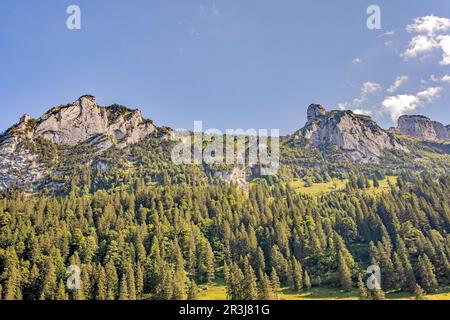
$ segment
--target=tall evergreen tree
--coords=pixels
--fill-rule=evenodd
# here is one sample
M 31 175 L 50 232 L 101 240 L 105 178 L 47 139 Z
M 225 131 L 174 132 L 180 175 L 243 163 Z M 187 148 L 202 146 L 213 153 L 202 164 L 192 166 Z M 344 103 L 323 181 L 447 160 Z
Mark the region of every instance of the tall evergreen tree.
M 418 265 L 418 271 L 422 286 L 428 293 L 432 293 L 435 292 L 438 286 L 438 283 L 434 272 L 434 268 L 430 260 L 426 254 L 422 254 L 419 258 Z

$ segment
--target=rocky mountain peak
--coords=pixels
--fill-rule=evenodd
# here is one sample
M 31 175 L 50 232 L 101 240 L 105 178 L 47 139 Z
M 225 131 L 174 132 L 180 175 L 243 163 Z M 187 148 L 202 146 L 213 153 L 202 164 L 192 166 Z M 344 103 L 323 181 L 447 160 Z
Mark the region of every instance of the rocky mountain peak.
M 86 95 L 81 97 L 73 103 L 56 107 L 50 110 L 37 120 L 34 135 L 45 139 L 59 145 L 74 146 L 80 143 L 88 142 L 91 145 L 100 149 L 106 149 L 114 145 L 121 147 L 136 143 L 148 136 L 156 132 L 157 128 L 152 121 L 144 119 L 140 111 L 128 109 L 127 107 L 116 105 L 106 107 L 102 107 L 98 105 L 94 96 Z
M 101 152 L 114 146 L 117 148 L 122 149 L 129 145 L 137 143 L 147 138 L 155 137 L 164 139 L 173 133 L 170 129 L 156 127 L 151 120 L 144 119 L 139 110 L 132 110 L 126 107 L 118 105 L 103 107 L 98 105 L 94 96 L 84 95 L 72 103 L 52 108 L 38 119 L 32 119 L 29 115 L 25 115 L 21 118 L 19 123 L 7 130 L 0 138 L 0 190 L 12 184 L 22 185 L 39 181 L 45 177 L 49 170 L 34 151 L 34 146 L 42 139 L 49 141 L 60 146 L 72 147 L 81 144 L 89 145 L 97 152 Z
M 396 128 L 396 132 L 416 138 L 433 141 L 440 140 L 450 140 L 450 126 L 444 126 L 441 122 L 434 121 L 429 118 L 425 116 L 419 115 L 403 115 L 398 120 L 398 127 Z
M 312 104 L 308 107 L 307 114 L 307 118 L 308 122 L 310 122 L 317 117 L 326 115 L 326 110 L 322 105 L 318 104 Z
M 384 130 L 375 123 L 370 117 L 355 114 L 350 111 L 345 111 L 335 110 L 328 112 L 322 105 L 314 104 L 308 107 L 307 116 L 308 121 L 305 126 L 299 133 L 307 142 L 322 150 L 324 155 L 328 156 L 331 149 L 355 162 L 368 163 L 378 163 L 386 151 L 397 151 L 408 152 L 408 149 L 392 134 Z
M 20 124 L 25 123 L 27 123 L 30 119 L 31 121 L 31 118 L 29 114 L 24 114 L 20 119 Z

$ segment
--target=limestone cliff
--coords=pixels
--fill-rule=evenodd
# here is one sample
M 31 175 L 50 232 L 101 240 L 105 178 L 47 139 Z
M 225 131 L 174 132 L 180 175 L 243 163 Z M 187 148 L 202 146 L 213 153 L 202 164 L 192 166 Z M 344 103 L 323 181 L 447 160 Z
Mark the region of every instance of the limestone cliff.
M 144 119 L 139 110 L 132 110 L 119 105 L 115 105 L 107 107 L 102 107 L 97 104 L 95 97 L 86 95 L 81 97 L 73 103 L 53 108 L 38 119 L 32 119 L 29 115 L 24 115 L 18 124 L 12 127 L 0 136 L 0 189 L 16 184 L 34 183 L 44 178 L 50 170 L 47 166 L 43 164 L 39 156 L 34 151 L 36 142 L 41 140 L 48 141 L 58 146 L 65 147 L 73 147 L 80 144 L 88 145 L 98 152 L 104 151 L 114 146 L 121 149 L 150 137 L 167 138 L 174 132 L 170 130 L 156 127 L 152 121 Z
M 342 152 L 347 157 L 354 162 L 367 163 L 378 163 L 383 155 L 385 151 L 395 151 L 408 152 L 408 149 L 392 134 L 384 130 L 375 123 L 370 117 L 355 114 L 350 111 L 334 111 L 326 112 L 325 108 L 321 105 L 313 104 L 308 109 L 308 121 L 305 127 L 298 132 L 309 143 L 320 149 L 325 153 L 330 150 Z
M 432 120 L 427 117 L 420 115 L 404 115 L 399 118 L 398 123 L 398 127 L 395 129 L 398 133 L 425 140 L 429 140 L 433 141 L 440 140 L 450 140 L 450 126 L 445 127 L 443 124 Z

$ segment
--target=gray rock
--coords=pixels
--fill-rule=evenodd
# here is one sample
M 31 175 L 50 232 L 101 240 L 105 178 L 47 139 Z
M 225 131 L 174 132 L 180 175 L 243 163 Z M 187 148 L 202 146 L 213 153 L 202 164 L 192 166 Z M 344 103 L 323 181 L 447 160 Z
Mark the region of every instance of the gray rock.
M 115 107 L 115 106 L 104 108 L 97 105 L 95 97 L 91 96 L 82 96 L 75 103 L 65 106 L 52 109 L 39 119 L 34 135 L 49 140 L 58 145 L 74 146 L 83 142 L 89 142 L 90 145 L 100 149 L 106 149 L 115 144 L 121 148 L 126 147 L 127 145 L 136 143 L 155 132 L 156 128 L 152 122 L 144 120 L 139 110 L 130 110 L 123 107 Z
M 300 134 L 311 144 L 326 152 L 327 149 L 331 148 L 344 154 L 352 161 L 362 163 L 378 163 L 386 150 L 408 152 L 408 149 L 392 134 L 384 130 L 375 123 L 370 117 L 366 116 L 357 115 L 350 111 L 336 111 L 326 112 L 322 106 L 316 105 L 311 105 L 308 109 L 308 121 L 304 128 L 300 130 Z
M 395 129 L 398 133 L 420 139 L 427 140 L 435 141 L 440 140 L 450 140 L 450 126 L 445 127 L 443 124 L 432 120 L 427 117 L 420 115 L 404 115 L 399 118 L 398 123 L 398 127 Z
M 314 119 L 321 116 L 326 115 L 326 110 L 322 105 L 318 104 L 311 104 L 308 108 L 307 114 L 307 118 L 308 122 L 310 122 Z
M 52 171 L 43 162 L 38 155 L 33 153 L 30 147 L 39 139 L 45 139 L 57 145 L 71 147 L 81 144 L 88 144 L 96 150 L 101 152 L 114 146 L 122 148 L 153 136 L 157 136 L 161 139 L 168 139 L 172 132 L 169 128 L 159 134 L 159 129 L 150 121 L 143 118 L 140 110 L 131 110 L 123 106 L 115 105 L 108 107 L 99 107 L 94 96 L 82 96 L 74 103 L 53 108 L 37 120 L 33 119 L 28 115 L 24 115 L 18 124 L 6 131 L 0 138 L 0 190 L 14 184 L 21 185 L 31 184 L 36 185 Z

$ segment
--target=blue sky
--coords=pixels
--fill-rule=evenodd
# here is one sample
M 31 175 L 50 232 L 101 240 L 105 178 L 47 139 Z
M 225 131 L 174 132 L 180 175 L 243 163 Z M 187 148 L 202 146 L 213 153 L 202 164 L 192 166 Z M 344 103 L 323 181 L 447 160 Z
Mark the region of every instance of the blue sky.
M 415 18 L 431 16 L 450 19 L 450 0 L 398 0 L 394 1 L 334 0 L 176 0 L 81 0 L 39 0 L 0 0 L 0 132 L 16 122 L 25 112 L 37 117 L 53 106 L 74 101 L 82 94 L 94 94 L 101 105 L 117 103 L 140 108 L 146 117 L 161 125 L 192 129 L 194 120 L 204 120 L 204 128 L 279 128 L 284 134 L 293 132 L 303 126 L 306 120 L 306 109 L 310 103 L 321 103 L 329 109 L 347 108 L 370 114 L 385 127 L 392 126 L 398 113 L 418 113 L 427 115 L 446 124 L 450 124 L 450 76 L 450 63 L 446 63 L 444 55 L 449 43 L 450 27 L 446 28 L 446 20 L 437 20 L 441 29 L 424 31 L 420 27 L 429 27 L 429 20 L 413 22 Z M 66 8 L 74 3 L 81 8 L 81 30 L 67 30 L 66 25 Z M 376 3 L 381 9 L 382 30 L 370 30 L 366 27 L 367 7 Z M 425 40 L 421 47 L 412 42 L 414 37 L 423 35 Z M 388 91 L 397 78 L 400 85 Z

